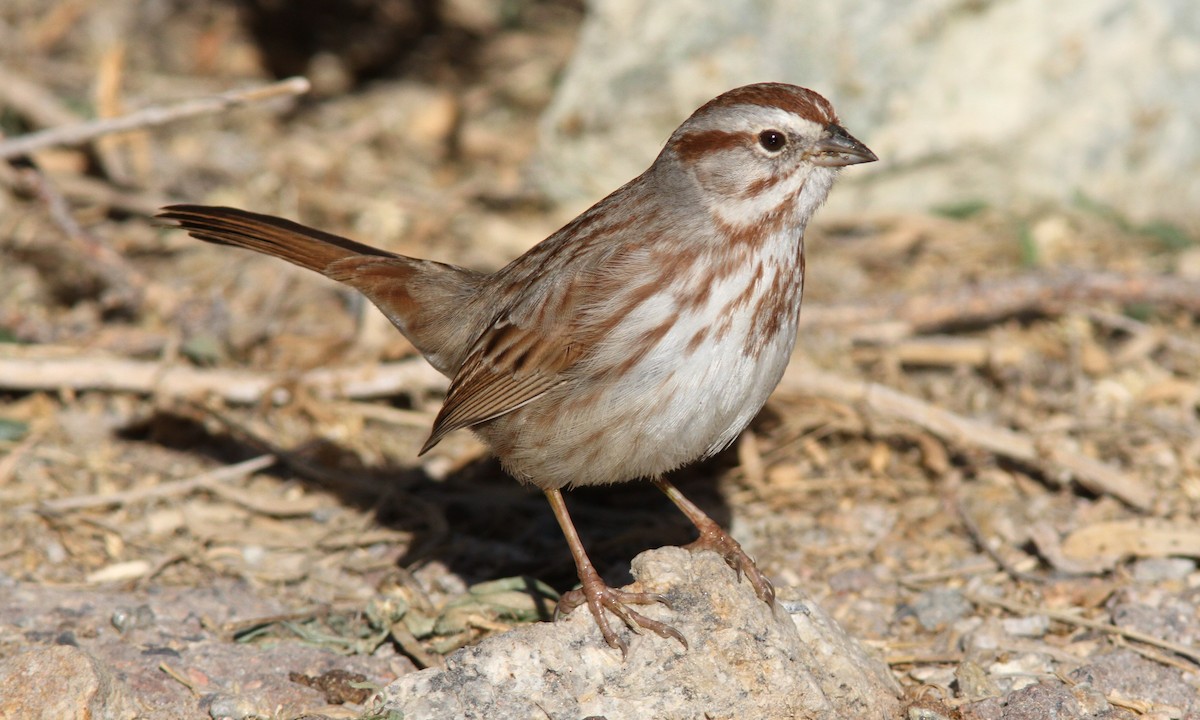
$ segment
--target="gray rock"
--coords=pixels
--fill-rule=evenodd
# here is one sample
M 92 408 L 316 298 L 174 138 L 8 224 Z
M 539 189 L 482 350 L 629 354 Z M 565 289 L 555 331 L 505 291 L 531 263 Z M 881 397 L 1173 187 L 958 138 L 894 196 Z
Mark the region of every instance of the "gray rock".
M 970 202 L 1037 209 L 1043 202 L 1073 202 L 1078 194 L 1137 220 L 1165 219 L 1198 229 L 1194 208 L 1200 205 L 1200 18 L 1194 0 L 1012 0 L 1001 2 L 761 0 L 697 3 L 680 0 L 590 0 L 578 49 L 543 120 L 540 157 L 546 191 L 564 200 L 595 199 L 645 169 L 671 130 L 699 104 L 729 88 L 751 82 L 777 79 L 810 87 L 830 97 L 850 131 L 877 152 L 882 161 L 847 173 L 829 201 L 832 213 L 865 209 L 911 211 Z
M 1086 683 L 1069 686 L 1054 680 L 1040 682 L 1012 693 L 1002 698 L 995 697 L 966 705 L 962 711 L 963 720 L 1044 720 L 1051 718 L 1058 720 L 1132 720 L 1135 716 L 1130 712 L 1110 705 L 1102 693 Z
M 973 610 L 973 606 L 963 595 L 961 591 L 951 588 L 934 588 L 920 594 L 913 604 L 913 610 L 922 627 L 929 631 L 935 631 L 957 620 L 966 616 Z
M 1175 557 L 1165 557 L 1163 558 L 1143 558 L 1132 563 L 1131 572 L 1135 582 L 1148 585 L 1166 581 L 1182 581 L 1198 567 L 1195 560 L 1189 558 Z
M 135 716 L 147 718 L 268 717 L 324 707 L 328 702 L 322 691 L 292 680 L 292 674 L 317 676 L 342 670 L 363 675 L 379 686 L 412 668 L 412 664 L 381 649 L 373 655 L 344 656 L 334 649 L 284 637 L 260 642 L 238 642 L 202 624 L 201 617 L 216 623 L 280 615 L 290 610 L 239 582 L 218 578 L 201 587 L 156 587 L 130 592 L 98 587 L 77 588 L 19 582 L 0 593 L 0 636 L 17 645 L 11 656 L 0 659 L 0 719 L 63 718 L 121 719 Z M 189 681 L 190 688 L 163 670 L 164 664 Z
M 868 654 L 808 598 L 793 592 L 772 613 L 716 554 L 669 547 L 643 553 L 633 561 L 634 589 L 665 593 L 674 607 L 646 606 L 642 613 L 675 626 L 690 642 L 687 651 L 678 642 L 651 635 L 626 635 L 631 648 L 626 659 L 604 643 L 587 609 L 579 609 L 556 623 L 543 623 L 510 631 L 448 656 L 445 670 L 430 669 L 399 678 L 382 692 L 373 711 L 382 714 L 393 710 L 413 718 L 489 718 L 636 718 L 890 718 L 899 716 L 898 689 L 886 666 Z

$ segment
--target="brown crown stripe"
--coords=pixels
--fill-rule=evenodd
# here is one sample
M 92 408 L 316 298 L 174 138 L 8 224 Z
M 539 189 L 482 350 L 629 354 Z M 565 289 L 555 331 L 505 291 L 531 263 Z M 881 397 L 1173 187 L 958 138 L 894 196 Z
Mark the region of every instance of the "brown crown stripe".
M 693 117 L 699 116 L 717 107 L 731 107 L 739 105 L 752 105 L 768 107 L 778 107 L 805 119 L 822 125 L 839 122 L 832 105 L 822 96 L 808 89 L 777 83 L 763 83 L 738 88 L 715 98 L 697 110 Z

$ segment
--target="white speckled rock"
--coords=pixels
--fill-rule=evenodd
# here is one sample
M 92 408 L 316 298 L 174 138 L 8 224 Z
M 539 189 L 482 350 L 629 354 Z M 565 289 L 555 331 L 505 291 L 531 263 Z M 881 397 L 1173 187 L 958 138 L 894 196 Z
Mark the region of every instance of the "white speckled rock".
M 399 678 L 382 691 L 376 711 L 398 710 L 407 718 L 486 718 L 490 720 L 605 717 L 609 720 L 656 718 L 694 719 L 709 718 L 891 718 L 899 716 L 898 689 L 885 665 L 869 655 L 808 599 L 782 602 L 773 614 L 716 554 L 669 547 L 640 554 L 633 562 L 634 588 L 666 593 L 674 608 L 646 607 L 645 614 L 673 625 L 689 639 L 690 649 L 653 635 L 629 636 L 630 652 L 626 660 L 605 644 L 585 608 L 556 623 L 543 623 L 514 630 L 450 655 L 445 670 L 430 669 Z M 782 597 L 797 597 L 797 592 L 784 590 Z M 795 609 L 790 616 L 783 606 Z

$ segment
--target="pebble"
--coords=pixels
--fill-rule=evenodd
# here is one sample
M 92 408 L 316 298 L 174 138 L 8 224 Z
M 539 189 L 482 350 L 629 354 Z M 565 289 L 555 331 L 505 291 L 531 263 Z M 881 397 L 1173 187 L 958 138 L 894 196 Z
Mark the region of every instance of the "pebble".
M 1196 561 L 1188 558 L 1169 558 L 1144 558 L 1133 563 L 1131 569 L 1134 580 L 1139 583 L 1155 583 L 1176 580 L 1183 580 L 1198 568 Z
M 963 595 L 959 590 L 947 588 L 935 588 L 922 593 L 913 604 L 913 609 L 920 624 L 925 630 L 934 631 L 965 616 L 972 611 L 973 606 Z

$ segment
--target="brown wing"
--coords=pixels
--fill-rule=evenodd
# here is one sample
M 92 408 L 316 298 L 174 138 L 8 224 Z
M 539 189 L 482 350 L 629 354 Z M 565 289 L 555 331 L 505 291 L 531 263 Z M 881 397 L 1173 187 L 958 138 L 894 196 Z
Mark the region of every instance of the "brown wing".
M 474 425 L 510 412 L 537 398 L 563 380 L 563 373 L 577 359 L 570 343 L 541 327 L 521 327 L 503 318 L 488 329 L 453 380 L 442 408 L 435 422 L 430 436 L 420 452 L 426 452 L 452 431 Z
M 574 368 L 604 342 L 618 321 L 662 286 L 657 275 L 646 281 L 630 283 L 630 277 L 642 276 L 654 256 L 653 246 L 667 235 L 675 214 L 658 213 L 645 200 L 625 206 L 628 194 L 638 193 L 644 178 L 638 178 L 622 187 L 495 275 L 499 316 L 479 337 L 452 381 L 447 397 L 421 453 L 426 452 L 453 430 L 472 426 L 511 412 L 535 400 L 559 384 L 572 381 Z M 622 213 L 609 210 L 613 205 L 622 206 Z

